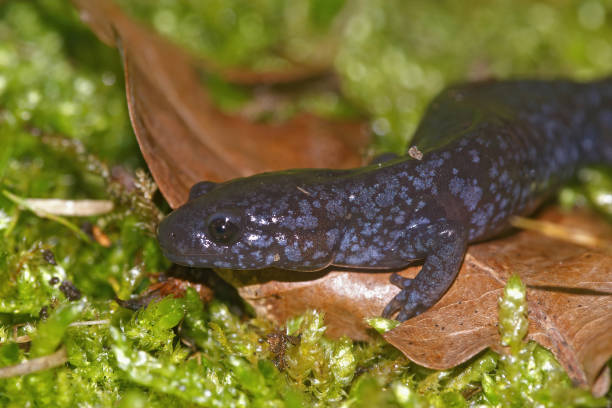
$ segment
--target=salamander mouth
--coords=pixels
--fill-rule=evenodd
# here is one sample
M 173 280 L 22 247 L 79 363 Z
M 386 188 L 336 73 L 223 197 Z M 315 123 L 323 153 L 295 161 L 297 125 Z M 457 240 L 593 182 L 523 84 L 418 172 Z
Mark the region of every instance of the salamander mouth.
M 239 265 L 229 261 L 225 261 L 215 253 L 186 253 L 178 254 L 174 252 L 166 250 L 162 248 L 163 255 L 172 262 L 179 265 L 196 268 L 226 269 L 239 270 L 255 270 L 269 268 L 274 266 L 273 264 L 251 265 Z
M 173 242 L 169 242 L 169 240 L 164 239 L 163 240 L 161 234 L 158 239 L 159 245 L 164 256 L 172 262 L 180 265 L 194 267 L 213 267 L 213 259 L 218 259 L 219 255 L 220 254 L 212 252 L 206 253 L 194 250 L 192 251 L 180 251 Z
M 300 272 L 318 272 L 327 268 L 330 266 L 330 262 L 318 265 L 306 266 L 302 265 L 298 266 L 280 266 L 274 262 L 265 262 L 255 265 L 238 265 L 231 262 L 219 259 L 219 254 L 189 253 L 178 254 L 174 252 L 169 251 L 162 247 L 163 255 L 172 262 L 179 265 L 196 268 L 226 269 L 239 270 L 258 270 L 271 268 L 288 270 Z
M 180 254 L 172 252 L 162 248 L 163 255 L 172 262 L 180 265 L 194 267 L 213 267 L 212 263 L 201 262 L 206 259 L 206 254 Z M 209 255 L 212 256 L 212 254 Z

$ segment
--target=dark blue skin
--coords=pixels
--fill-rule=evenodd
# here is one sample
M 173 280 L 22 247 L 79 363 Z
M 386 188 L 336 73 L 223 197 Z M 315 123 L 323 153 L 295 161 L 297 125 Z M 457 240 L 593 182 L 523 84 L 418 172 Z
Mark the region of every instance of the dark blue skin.
M 352 170 L 302 169 L 260 174 L 217 184 L 208 182 L 198 183 L 192 189 L 189 202 L 166 217 L 159 226 L 158 238 L 165 255 L 174 262 L 189 266 L 240 269 L 260 269 L 270 267 L 301 271 L 316 271 L 331 265 L 367 269 L 399 269 L 416 260 L 425 260 L 417 278 L 409 279 L 393 274 L 390 281 L 402 290 L 385 308 L 383 315 L 388 317 L 398 312 L 397 319 L 403 321 L 428 309 L 444 294 L 454 280 L 461 265 L 468 243 L 493 237 L 508 228 L 511 217 L 531 212 L 581 165 L 612 161 L 612 80 L 582 84 L 565 81 L 508 81 L 472 84 L 447 89 L 432 102 L 411 143 L 424 155 L 419 160 L 408 155 Z

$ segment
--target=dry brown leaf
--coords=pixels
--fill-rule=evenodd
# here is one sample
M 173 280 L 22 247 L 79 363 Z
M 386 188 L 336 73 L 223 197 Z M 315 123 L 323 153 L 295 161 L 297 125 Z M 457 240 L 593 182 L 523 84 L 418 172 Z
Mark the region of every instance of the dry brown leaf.
M 594 384 L 612 353 L 612 255 L 545 237 L 533 232 L 523 231 L 503 238 L 471 246 L 457 280 L 443 298 L 430 310 L 405 322 L 384 335 L 385 339 L 402 351 L 410 360 L 430 368 L 447 369 L 462 363 L 488 346 L 501 351 L 497 323 L 497 303 L 508 277 L 516 272 L 527 286 L 530 327 L 528 337 L 552 351 L 576 384 L 585 386 Z M 224 277 L 239 288 L 239 292 L 260 314 L 281 323 L 290 317 L 312 308 L 325 312 L 329 335 L 336 336 L 347 334 L 356 339 L 367 339 L 372 333 L 364 322 L 365 318 L 379 315 L 398 290 L 388 282 L 389 273 L 364 273 L 344 271 L 321 272 L 314 274 L 278 271 L 245 272 L 223 271 Z M 543 215 L 543 219 L 571 227 L 579 227 L 612 240 L 612 229 L 595 216 L 582 213 L 563 214 L 550 210 Z M 402 271 L 403 276 L 414 276 L 421 267 L 415 266 Z
M 297 65 L 293 65 L 282 70 L 266 71 L 253 71 L 242 68 L 236 68 L 220 67 L 212 61 L 203 61 L 197 64 L 207 71 L 214 72 L 226 81 L 237 84 L 250 85 L 275 84 L 291 83 L 328 75 L 331 67 L 327 65 L 315 65 L 309 66 Z
M 275 124 L 254 123 L 240 117 L 229 116 L 219 111 L 212 103 L 201 83 L 195 67 L 198 63 L 180 49 L 125 16 L 117 6 L 106 0 L 74 0 L 83 18 L 103 42 L 121 48 L 124 65 L 128 102 L 132 123 L 144 157 L 154 178 L 167 201 L 174 208 L 185 202 L 189 187 L 201 180 L 220 181 L 266 171 L 305 167 L 323 167 L 346 168 L 362 164 L 361 154 L 369 139 L 362 122 L 332 122 L 305 113 L 286 122 Z

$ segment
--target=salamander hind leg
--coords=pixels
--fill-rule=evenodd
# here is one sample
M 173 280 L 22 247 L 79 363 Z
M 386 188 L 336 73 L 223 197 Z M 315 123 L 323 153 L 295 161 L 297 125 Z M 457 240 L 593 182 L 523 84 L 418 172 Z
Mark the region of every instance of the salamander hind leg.
M 411 245 L 418 253 L 423 255 L 425 259 L 422 269 L 414 279 L 404 278 L 395 273 L 391 275 L 390 282 L 401 289 L 400 293 L 395 296 L 384 309 L 383 316 L 389 318 L 398 311 L 397 320 L 404 321 L 425 311 L 438 301 L 452 284 L 460 268 L 467 246 L 467 235 L 462 225 L 458 223 L 444 221 L 444 222 L 430 225 L 422 230 L 415 236 Z

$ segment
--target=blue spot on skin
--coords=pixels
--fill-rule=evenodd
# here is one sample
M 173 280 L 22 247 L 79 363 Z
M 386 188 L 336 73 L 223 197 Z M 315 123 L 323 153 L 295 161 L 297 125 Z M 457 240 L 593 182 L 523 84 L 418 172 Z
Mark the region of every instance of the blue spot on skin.
M 326 210 L 333 216 L 340 216 L 344 214 L 344 208 L 341 201 L 338 199 L 333 199 L 329 201 L 328 201 L 326 205 L 325 206 Z
M 501 175 L 499 179 L 499 181 L 503 184 L 505 184 L 510 181 L 509 174 L 507 170 L 504 170 Z
M 491 166 L 488 173 L 490 178 L 494 179 L 499 173 L 496 165 L 492 165 L 494 166 Z
M 293 262 L 301 260 L 302 256 L 300 251 L 299 248 L 292 247 L 290 246 L 286 246 L 284 250 L 286 256 L 288 260 L 293 261 Z
M 414 179 L 413 184 L 414 188 L 418 190 L 423 190 L 427 187 L 426 180 L 422 179 L 417 177 L 417 178 Z
M 449 188 L 450 192 L 454 195 L 458 195 L 463 189 L 465 185 L 465 180 L 461 178 L 455 177 L 454 177 L 450 180 L 449 184 Z
M 460 197 L 463 201 L 466 207 L 471 211 L 475 209 L 479 202 L 482 196 L 482 189 L 477 186 L 468 186 L 460 192 Z
M 315 216 L 309 215 L 306 215 L 302 216 L 298 216 L 296 219 L 296 226 L 300 228 L 307 229 L 314 229 L 316 228 L 318 224 L 318 220 Z
M 286 245 L 287 241 L 285 234 L 281 233 L 277 233 L 274 237 L 278 244 L 282 246 Z
M 418 226 L 421 226 L 425 224 L 429 224 L 430 222 L 430 220 L 428 218 L 424 217 L 419 217 L 410 221 L 410 224 L 408 225 L 408 229 L 414 228 Z
M 290 229 L 293 232 L 296 228 L 296 223 L 295 218 L 289 215 L 284 217 L 280 223 L 280 226 L 283 227 Z
M 475 224 L 480 227 L 484 227 L 492 216 L 494 212 L 495 206 L 491 203 L 487 203 L 482 208 L 477 210 L 474 214 L 471 220 L 471 223 Z
M 382 192 L 376 195 L 376 204 L 381 207 L 387 207 L 392 205 L 394 200 L 395 195 L 395 191 L 391 189 L 387 189 Z
M 326 254 L 325 252 L 321 251 L 317 251 L 312 255 L 312 259 L 316 260 L 321 258 L 325 256 Z
M 481 227 L 485 225 L 487 221 L 487 217 L 485 212 L 481 210 L 479 210 L 473 215 L 470 221 L 471 223 Z
M 275 254 L 274 254 L 271 253 L 266 256 L 266 265 L 270 265 L 274 264 L 275 260 Z
M 369 247 L 355 254 L 350 255 L 346 259 L 346 263 L 349 265 L 361 265 L 370 263 L 381 258 L 380 252 L 375 248 Z
M 340 251 L 347 251 L 351 243 L 352 234 L 350 233 L 346 233 L 342 239 L 339 247 Z
M 304 214 L 311 214 L 311 207 L 309 202 L 305 200 L 301 200 L 299 203 L 300 211 Z
M 253 240 L 249 240 L 250 245 L 254 247 L 261 248 L 265 248 L 269 247 L 272 243 L 274 239 L 272 237 L 258 236 L 257 239 Z
M 378 232 L 378 224 L 373 224 L 369 222 L 367 222 L 362 224 L 361 235 L 368 237 Z
M 480 158 L 477 151 L 475 150 L 471 150 L 467 152 L 470 154 L 473 163 L 478 163 L 480 160 Z
M 328 248 L 331 249 L 335 244 L 339 236 L 339 230 L 334 228 L 330 230 L 325 233 L 326 237 L 326 243 Z

